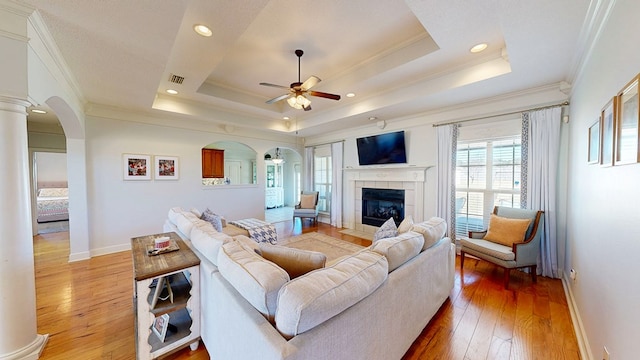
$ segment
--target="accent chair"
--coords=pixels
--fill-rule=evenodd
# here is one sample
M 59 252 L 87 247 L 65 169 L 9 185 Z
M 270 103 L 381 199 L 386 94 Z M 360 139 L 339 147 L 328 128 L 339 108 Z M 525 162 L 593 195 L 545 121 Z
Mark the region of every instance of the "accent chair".
M 317 224 L 318 210 L 318 205 L 319 191 L 301 191 L 301 199 L 299 203 L 295 206 L 293 213 L 293 218 L 299 217 L 301 221 L 305 218 L 311 218 Z
M 537 261 L 544 222 L 543 211 L 530 210 L 496 206 L 493 211 L 488 230 L 479 232 L 475 231 L 469 231 L 469 238 L 460 239 L 461 248 L 460 255 L 461 275 L 464 268 L 465 253 L 494 264 L 504 269 L 504 288 L 508 289 L 511 269 L 529 268 L 534 284 L 536 281 Z

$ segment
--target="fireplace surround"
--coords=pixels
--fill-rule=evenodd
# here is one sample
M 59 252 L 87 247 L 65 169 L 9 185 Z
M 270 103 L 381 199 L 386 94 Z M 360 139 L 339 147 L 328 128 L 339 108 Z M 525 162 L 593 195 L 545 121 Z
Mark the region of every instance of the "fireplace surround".
M 426 170 L 432 166 L 419 167 L 415 166 L 394 167 L 357 167 L 344 169 L 345 178 L 343 212 L 343 227 L 354 230 L 372 234 L 380 227 L 362 223 L 362 189 L 367 188 L 404 190 L 404 217 L 411 216 L 416 221 L 424 220 L 425 196 Z

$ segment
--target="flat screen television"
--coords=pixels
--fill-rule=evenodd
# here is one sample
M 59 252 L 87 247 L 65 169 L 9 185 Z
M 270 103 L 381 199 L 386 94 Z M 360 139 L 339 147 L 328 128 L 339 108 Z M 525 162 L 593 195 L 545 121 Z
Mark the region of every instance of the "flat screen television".
M 405 135 L 403 130 L 395 132 L 364 137 L 356 139 L 358 155 L 359 165 L 397 164 L 406 162 Z

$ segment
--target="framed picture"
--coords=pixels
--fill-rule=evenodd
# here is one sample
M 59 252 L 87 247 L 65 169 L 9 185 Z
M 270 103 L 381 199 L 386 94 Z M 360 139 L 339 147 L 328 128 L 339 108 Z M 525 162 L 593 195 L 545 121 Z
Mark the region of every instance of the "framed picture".
M 155 180 L 175 180 L 179 179 L 178 157 L 166 156 L 155 156 Z
M 639 121 L 640 115 L 639 110 L 638 75 L 617 95 L 617 112 L 615 126 L 615 142 L 616 146 L 615 159 L 615 165 L 623 164 L 638 163 L 640 155 L 638 151 L 639 134 Z
M 151 180 L 151 156 L 147 155 L 123 154 L 123 168 L 124 180 Z
M 601 130 L 602 134 L 600 144 L 601 144 L 600 159 L 600 164 L 603 166 L 609 166 L 613 165 L 614 151 L 614 129 L 615 105 L 616 99 L 615 97 L 602 109 L 601 116 Z
M 155 335 L 159 338 L 162 343 L 163 341 L 164 343 L 167 332 L 167 330 L 169 326 L 169 316 L 168 314 L 164 314 L 155 318 L 152 326 L 152 330 Z
M 598 164 L 600 161 L 600 136 L 601 138 L 600 129 L 600 118 L 596 122 L 589 127 L 588 148 L 588 164 Z

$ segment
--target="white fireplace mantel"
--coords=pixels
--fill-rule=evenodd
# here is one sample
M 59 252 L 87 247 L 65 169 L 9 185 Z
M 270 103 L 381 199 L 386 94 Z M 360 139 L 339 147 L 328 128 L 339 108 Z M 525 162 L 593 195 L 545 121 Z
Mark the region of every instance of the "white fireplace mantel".
M 356 167 L 343 169 L 345 182 L 344 195 L 343 227 L 366 232 L 374 232 L 378 228 L 362 224 L 361 219 L 362 210 L 361 205 L 362 187 L 368 187 L 386 189 L 405 189 L 405 216 L 412 216 L 415 221 L 421 221 L 424 213 L 424 191 L 426 179 L 426 170 L 432 166 L 405 166 L 401 167 Z

